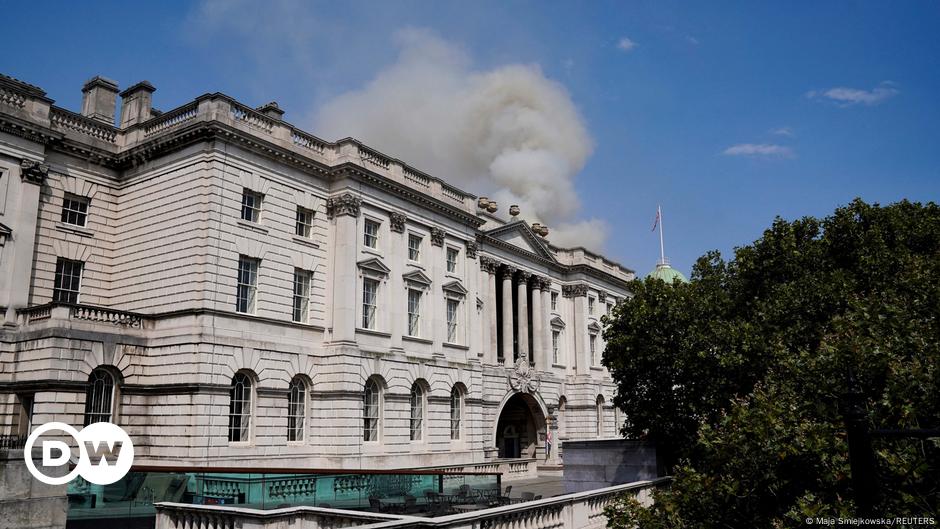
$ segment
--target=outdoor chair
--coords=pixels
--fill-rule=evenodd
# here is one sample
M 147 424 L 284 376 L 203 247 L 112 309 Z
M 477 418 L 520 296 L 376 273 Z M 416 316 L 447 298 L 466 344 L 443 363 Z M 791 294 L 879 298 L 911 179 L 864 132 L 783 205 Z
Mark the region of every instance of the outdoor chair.
M 526 502 L 527 501 L 531 501 L 535 498 L 535 494 L 531 492 L 522 492 L 520 497 L 520 501 Z
M 384 512 L 384 508 L 380 499 L 374 496 L 370 496 L 369 499 L 370 511 L 377 512 Z
M 533 498 L 533 502 L 535 500 L 541 500 L 543 497 L 543 495 L 537 495 Z

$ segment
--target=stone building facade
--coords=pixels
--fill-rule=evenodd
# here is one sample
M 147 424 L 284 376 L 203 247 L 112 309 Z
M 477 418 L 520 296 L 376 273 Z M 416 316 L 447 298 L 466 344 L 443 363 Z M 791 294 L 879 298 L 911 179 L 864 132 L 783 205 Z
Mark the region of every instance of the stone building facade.
M 24 436 L 32 425 L 55 420 L 77 425 L 107 419 L 124 427 L 135 442 L 137 463 L 322 468 L 397 468 L 472 463 L 500 457 L 535 457 L 556 464 L 561 439 L 612 437 L 621 418 L 612 405 L 614 385 L 600 362 L 602 315 L 624 296 L 633 271 L 581 248 L 560 248 L 550 244 L 545 226 L 496 217 L 497 204 L 469 194 L 350 138 L 329 143 L 288 124 L 276 103 L 253 109 L 221 93 L 207 94 L 166 113 L 152 108 L 153 86 L 144 81 L 120 92 L 115 82 L 97 76 L 84 85 L 81 113 L 57 107 L 38 87 L 0 75 L 0 423 L 0 436 Z M 545 433 L 553 433 L 554 447 L 546 454 Z

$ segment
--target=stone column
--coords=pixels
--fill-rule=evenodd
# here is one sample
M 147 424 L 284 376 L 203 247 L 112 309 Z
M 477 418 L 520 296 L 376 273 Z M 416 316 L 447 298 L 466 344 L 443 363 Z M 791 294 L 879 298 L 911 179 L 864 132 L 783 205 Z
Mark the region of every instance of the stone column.
M 498 263 L 492 259 L 484 256 L 480 256 L 481 276 L 483 280 L 484 299 L 485 303 L 484 340 L 483 346 L 486 350 L 484 356 L 484 362 L 492 365 L 497 363 L 498 349 L 498 334 L 496 284 L 496 274 Z
M 6 240 L 2 251 L 8 255 L 3 261 L 13 264 L 1 272 L 6 275 L 3 282 L 5 297 L 0 302 L 7 307 L 4 324 L 13 325 L 16 320 L 16 309 L 27 307 L 29 302 L 29 289 L 35 244 L 36 228 L 39 216 L 38 212 L 41 190 L 48 173 L 48 166 L 34 161 L 23 159 L 20 166 L 20 184 L 15 186 L 15 180 L 9 181 L 7 193 L 11 194 L 16 193 L 14 201 L 7 202 L 6 218 L 12 219 L 12 240 Z
M 329 199 L 327 203 L 328 215 L 335 220 L 335 244 L 333 278 L 333 325 L 332 342 L 355 342 L 357 303 L 361 302 L 361 293 L 357 288 L 359 284 L 356 261 L 359 237 L 358 227 L 357 223 L 360 211 L 361 200 L 349 192 Z
M 513 365 L 513 343 L 514 339 L 513 332 L 513 312 L 512 299 L 513 277 L 516 269 L 509 266 L 504 266 L 500 272 L 502 275 L 502 332 L 503 336 L 502 349 L 503 360 L 506 365 Z
M 583 284 L 579 285 L 565 285 L 563 288 L 563 295 L 567 298 L 573 298 L 574 304 L 573 324 L 572 328 L 575 347 L 574 355 L 576 367 L 576 373 L 579 375 L 589 375 L 591 362 L 587 331 L 587 286 Z
M 532 281 L 532 289 L 533 287 L 532 300 L 533 306 L 532 311 L 533 345 L 531 362 L 539 368 L 544 365 L 544 359 L 547 355 L 547 351 L 544 345 L 544 341 L 543 328 L 545 324 L 543 320 L 542 299 L 542 279 L 536 275 Z
M 531 356 L 528 337 L 529 333 L 527 292 L 528 288 L 527 283 L 532 274 L 521 270 L 518 272 L 517 299 L 517 308 L 518 314 L 517 318 L 518 348 L 520 358 L 526 358 L 526 362 Z
M 542 369 L 549 370 L 552 368 L 553 360 L 552 356 L 553 352 L 552 328 L 550 323 L 551 303 L 551 280 L 547 278 L 542 278 L 541 283 L 542 307 L 543 343 L 545 350 L 545 354 L 542 360 Z
M 399 268 L 405 261 L 407 249 L 407 243 L 405 239 L 405 227 L 407 220 L 406 216 L 397 212 L 391 212 L 389 218 L 389 237 L 391 243 L 388 248 L 389 256 L 388 262 L 394 268 L 388 279 L 388 297 L 391 302 L 387 304 L 390 317 L 389 329 L 391 334 L 390 346 L 393 351 L 404 351 L 402 336 L 406 334 L 407 316 L 406 317 L 408 291 Z M 361 292 L 356 292 L 357 301 L 361 302 Z M 357 231 L 356 236 L 357 242 L 362 235 Z

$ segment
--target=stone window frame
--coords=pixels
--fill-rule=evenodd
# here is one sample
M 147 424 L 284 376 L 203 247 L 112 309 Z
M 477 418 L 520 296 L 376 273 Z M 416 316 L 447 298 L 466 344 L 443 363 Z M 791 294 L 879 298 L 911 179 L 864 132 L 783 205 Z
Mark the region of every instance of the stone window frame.
M 240 217 L 241 220 L 258 224 L 261 220 L 261 215 L 263 209 L 265 194 L 251 189 L 247 187 L 243 187 L 242 193 Z
M 447 274 L 460 275 L 460 249 L 451 245 L 445 245 L 445 270 Z M 453 261 L 449 258 L 453 255 Z
M 248 256 L 249 255 L 239 254 L 236 283 L 236 312 L 244 314 L 256 314 L 258 303 L 258 277 L 260 273 L 261 259 Z
M 363 387 L 363 402 L 362 415 L 363 421 L 362 425 L 363 443 L 370 444 L 380 444 L 383 439 L 384 399 L 386 389 L 383 380 L 375 374 L 367 379 Z M 372 409 L 370 414 L 370 400 Z
M 382 221 L 374 217 L 364 215 L 363 218 L 362 243 L 364 248 L 375 251 L 379 251 L 379 244 L 382 226 Z M 374 233 L 369 229 L 374 225 Z
M 596 406 L 596 422 L 595 426 L 597 438 L 602 438 L 604 435 L 604 425 L 605 421 L 604 416 L 604 407 L 606 400 L 603 395 L 598 394 L 595 402 Z
M 292 313 L 292 321 L 296 323 L 309 323 L 313 280 L 313 272 L 295 266 L 293 280 Z M 304 287 L 305 283 L 306 292 L 298 292 L 298 287 Z M 303 278 L 307 279 L 304 284 Z M 301 279 L 300 283 L 297 279 Z
M 86 227 L 89 214 L 91 199 L 68 192 L 65 192 L 63 199 L 63 203 L 61 213 L 60 222 L 71 226 Z
M 550 310 L 556 312 L 558 311 L 558 306 L 559 292 L 554 290 L 550 291 Z
M 463 434 L 463 420 L 465 413 L 465 401 L 466 391 L 462 388 L 462 384 L 458 382 L 453 385 L 450 396 L 450 439 L 454 442 L 462 442 L 464 437 Z
M 85 408 L 83 416 L 83 426 L 99 422 L 109 422 L 116 423 L 116 419 L 119 399 L 120 378 L 115 370 L 107 366 L 97 366 L 89 375 L 86 389 Z
M 75 304 L 80 302 L 82 280 L 84 276 L 85 266 L 85 261 L 70 259 L 62 257 L 57 257 L 56 264 L 56 269 L 54 275 L 52 301 L 57 302 Z
M 421 263 L 422 252 L 423 248 L 424 237 L 422 234 L 412 231 L 408 231 L 407 246 L 407 260 L 412 263 Z M 413 242 L 417 242 L 416 246 L 413 246 Z
M 407 293 L 407 319 L 406 336 L 413 337 L 421 337 L 421 311 L 422 299 L 425 291 L 412 285 L 406 287 Z M 416 306 L 412 307 L 412 295 L 416 295 Z
M 316 211 L 298 205 L 296 209 L 295 226 L 294 235 L 306 239 L 312 238 L 313 234 L 313 228 L 316 215 Z
M 227 440 L 230 445 L 250 445 L 254 438 L 255 420 L 257 401 L 257 378 L 252 371 L 244 369 L 236 372 L 232 377 L 230 384 Z
M 427 442 L 428 394 L 430 393 L 428 383 L 422 379 L 418 379 L 411 386 L 409 401 L 409 427 L 410 441 L 420 443 Z
M 303 375 L 295 375 L 290 382 L 288 386 L 288 402 L 287 417 L 288 421 L 287 432 L 287 437 L 288 443 L 295 443 L 300 444 L 306 441 L 307 423 L 307 415 L 309 388 L 306 380 Z

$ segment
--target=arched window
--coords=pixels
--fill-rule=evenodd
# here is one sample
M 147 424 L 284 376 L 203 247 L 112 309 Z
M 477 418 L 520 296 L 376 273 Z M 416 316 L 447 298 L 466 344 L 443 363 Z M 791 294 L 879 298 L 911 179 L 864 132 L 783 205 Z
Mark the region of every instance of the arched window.
M 381 389 L 379 384 L 374 378 L 370 378 L 366 383 L 364 391 L 363 410 L 363 435 L 364 441 L 379 441 L 381 401 Z
M 86 397 L 84 419 L 84 425 L 100 422 L 111 422 L 114 401 L 115 387 L 115 379 L 109 370 L 100 367 L 93 370 L 89 376 Z
M 248 374 L 240 372 L 235 374 L 232 380 L 230 392 L 229 427 L 228 442 L 245 442 L 250 441 L 252 409 L 252 379 Z
M 306 384 L 301 376 L 295 376 L 289 384 L 288 399 L 288 441 L 303 441 L 305 437 L 306 400 L 307 388 Z
M 603 396 L 598 395 L 596 402 L 596 432 L 598 437 L 602 437 L 604 433 L 604 419 L 603 408 L 605 400 Z
M 420 382 L 416 382 L 411 386 L 410 409 L 410 440 L 415 441 L 422 440 L 423 436 L 424 420 L 426 408 L 426 404 L 425 393 Z
M 451 440 L 459 440 L 461 437 L 463 406 L 463 399 L 462 392 L 459 386 L 455 385 L 451 391 L 450 402 L 450 434 Z

